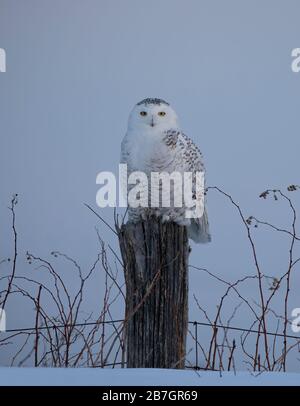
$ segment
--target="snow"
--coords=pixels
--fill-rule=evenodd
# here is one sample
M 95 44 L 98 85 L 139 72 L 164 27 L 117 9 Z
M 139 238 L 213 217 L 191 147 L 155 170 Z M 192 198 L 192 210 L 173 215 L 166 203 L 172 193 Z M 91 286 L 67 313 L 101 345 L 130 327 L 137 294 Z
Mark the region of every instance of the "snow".
M 256 374 L 248 372 L 223 372 L 222 375 L 218 372 L 207 371 L 177 370 L 155 369 L 111 369 L 89 368 L 32 368 L 0 367 L 0 386 L 11 386 L 15 385 L 26 386 L 32 385 L 51 386 L 61 385 L 76 386 L 181 386 L 239 386 L 243 385 L 248 386 L 272 386 L 287 385 L 300 386 L 300 374 L 294 373 L 267 372 Z

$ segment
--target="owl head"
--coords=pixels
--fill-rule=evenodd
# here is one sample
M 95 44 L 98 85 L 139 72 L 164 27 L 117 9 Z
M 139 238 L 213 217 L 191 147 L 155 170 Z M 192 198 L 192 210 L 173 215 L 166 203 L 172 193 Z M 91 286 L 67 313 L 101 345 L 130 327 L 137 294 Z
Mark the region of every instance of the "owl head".
M 178 128 L 178 120 L 177 116 L 175 112 L 167 102 L 161 99 L 155 98 L 148 98 L 143 100 L 136 104 L 130 114 L 128 124 L 128 129 L 135 130 L 137 129 L 145 131 L 145 130 L 154 131 L 160 130 L 161 131 L 166 130 L 172 128 Z

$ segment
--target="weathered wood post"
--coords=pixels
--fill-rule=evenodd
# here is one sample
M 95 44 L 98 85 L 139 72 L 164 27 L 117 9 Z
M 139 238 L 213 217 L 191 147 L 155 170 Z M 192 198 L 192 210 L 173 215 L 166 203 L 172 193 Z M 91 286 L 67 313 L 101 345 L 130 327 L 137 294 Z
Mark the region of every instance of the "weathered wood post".
M 124 266 L 126 289 L 125 335 L 127 354 L 127 368 L 184 368 L 188 322 L 188 264 L 189 248 L 186 228 L 173 223 L 162 223 L 160 219 L 155 217 L 151 217 L 136 224 L 130 223 L 124 224 L 118 231 L 120 245 Z

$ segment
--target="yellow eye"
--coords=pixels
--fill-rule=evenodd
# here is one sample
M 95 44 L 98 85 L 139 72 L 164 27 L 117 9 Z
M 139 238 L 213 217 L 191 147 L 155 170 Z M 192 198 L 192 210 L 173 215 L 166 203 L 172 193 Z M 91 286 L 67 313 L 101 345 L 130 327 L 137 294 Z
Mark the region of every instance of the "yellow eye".
M 157 113 L 159 114 L 157 115 L 161 116 L 165 116 L 166 114 L 166 112 L 162 111 Z
M 141 111 L 140 114 L 142 116 L 146 116 L 147 114 L 147 112 L 145 111 Z

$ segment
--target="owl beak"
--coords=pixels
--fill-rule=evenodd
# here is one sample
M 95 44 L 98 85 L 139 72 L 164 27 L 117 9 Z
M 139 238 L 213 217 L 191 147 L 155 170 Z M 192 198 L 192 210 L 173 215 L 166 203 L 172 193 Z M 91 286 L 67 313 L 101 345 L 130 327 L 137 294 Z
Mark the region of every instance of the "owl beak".
M 155 123 L 154 125 L 154 119 L 152 115 L 151 120 L 151 124 L 150 122 L 151 127 L 154 127 Z

